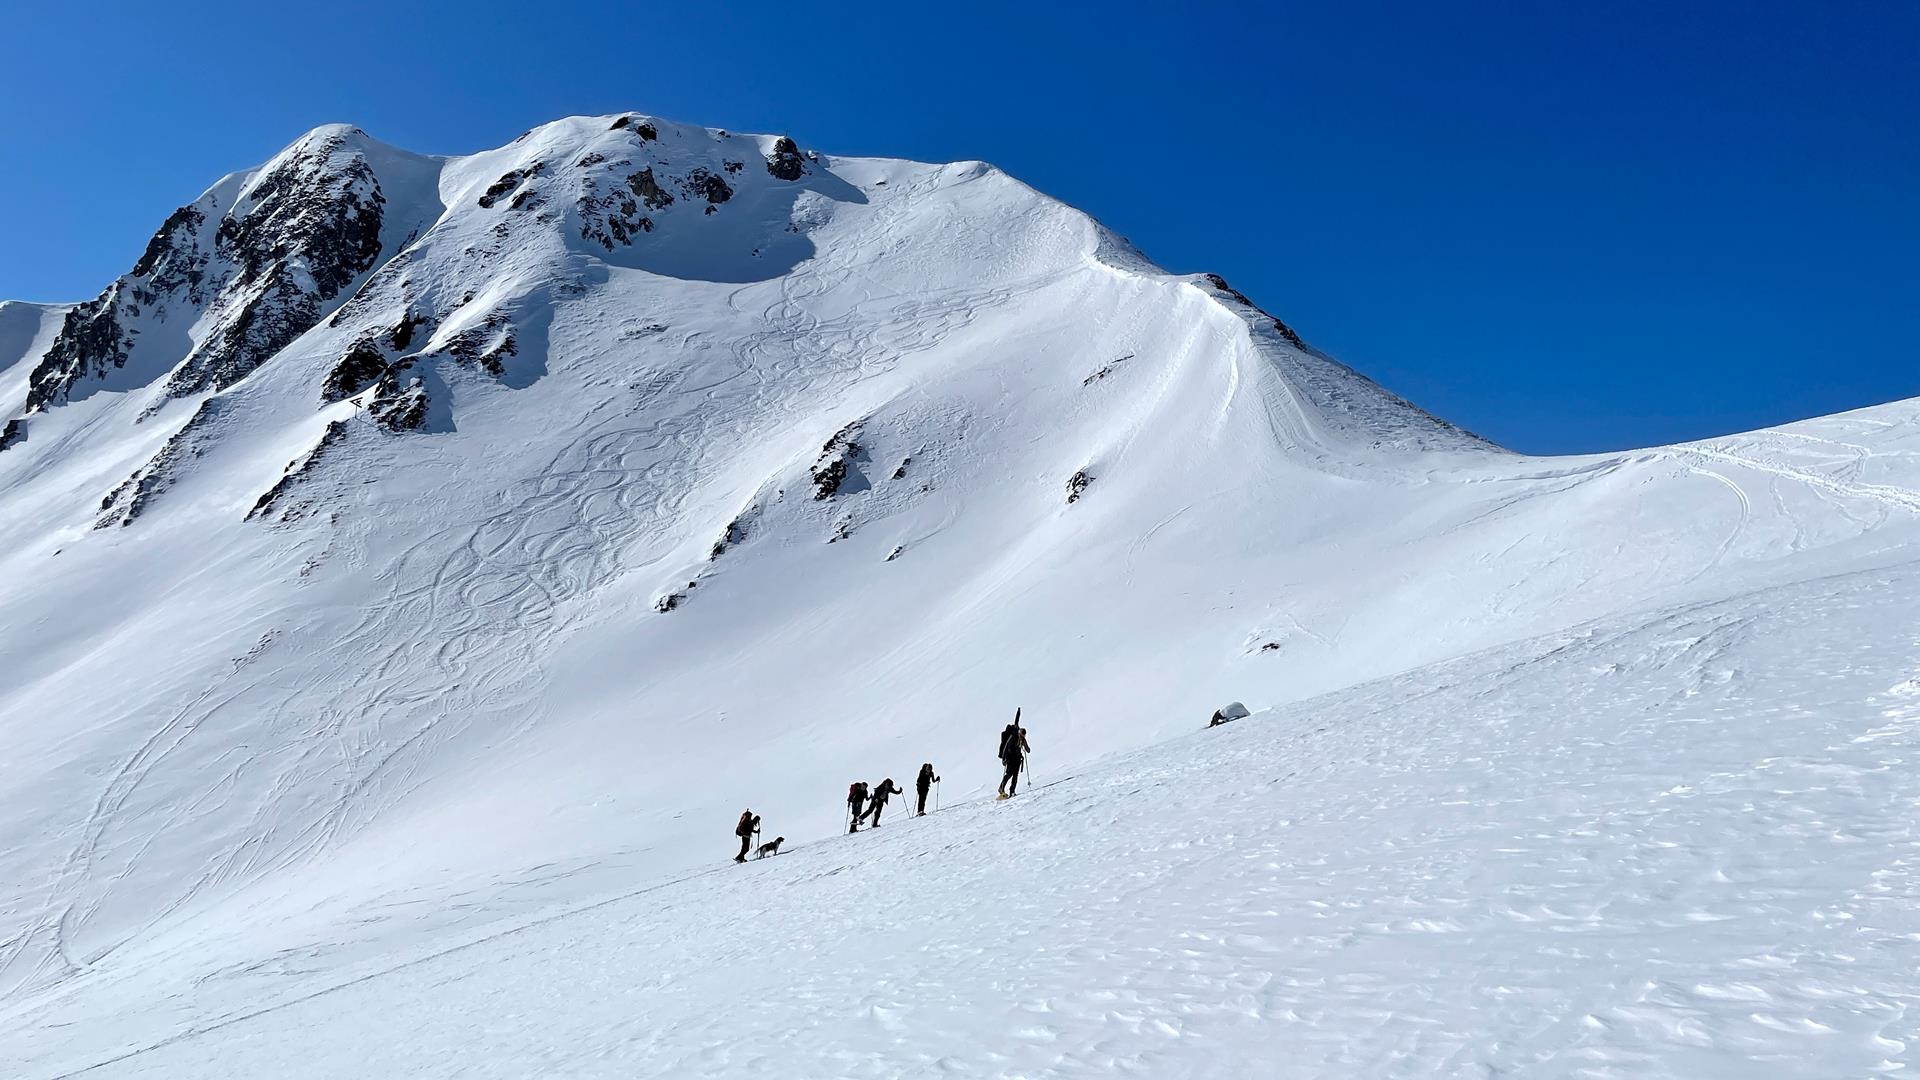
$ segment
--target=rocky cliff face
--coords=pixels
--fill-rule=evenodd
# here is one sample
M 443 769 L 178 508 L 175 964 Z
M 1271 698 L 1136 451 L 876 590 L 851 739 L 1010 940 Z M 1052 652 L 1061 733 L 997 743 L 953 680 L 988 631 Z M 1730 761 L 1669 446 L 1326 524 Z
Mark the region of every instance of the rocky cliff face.
M 86 393 L 134 364 L 136 384 L 164 371 L 166 397 L 177 398 L 233 385 L 315 324 L 381 254 L 385 196 L 366 154 L 367 137 L 356 129 L 334 127 L 311 132 L 252 177 L 232 178 L 168 217 L 133 268 L 98 297 L 70 311 L 56 341 L 31 374 L 26 408 L 33 412 Z

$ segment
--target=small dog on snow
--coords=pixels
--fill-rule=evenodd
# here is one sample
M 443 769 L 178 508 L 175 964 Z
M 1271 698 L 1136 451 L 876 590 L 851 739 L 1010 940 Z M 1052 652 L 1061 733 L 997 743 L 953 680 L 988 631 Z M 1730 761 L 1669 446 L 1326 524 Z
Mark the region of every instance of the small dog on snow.
M 784 837 L 778 836 L 771 841 L 760 845 L 757 850 L 757 859 L 777 854 L 780 847 L 784 842 Z

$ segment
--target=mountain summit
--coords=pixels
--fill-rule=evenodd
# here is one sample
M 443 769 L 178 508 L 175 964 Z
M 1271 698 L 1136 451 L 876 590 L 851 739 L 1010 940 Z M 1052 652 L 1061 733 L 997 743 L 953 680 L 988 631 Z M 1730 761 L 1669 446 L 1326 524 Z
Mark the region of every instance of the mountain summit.
M 1468 715 L 1465 663 L 1491 695 L 1553 639 L 1553 679 L 1658 657 L 1674 612 L 1904 564 L 1920 531 L 1915 401 L 1695 444 L 1558 460 L 1511 454 L 1424 412 L 1328 357 L 1218 276 L 1167 274 L 1092 219 L 987 165 L 838 157 L 784 135 L 746 135 L 627 114 L 562 119 L 470 157 L 416 156 L 342 125 L 316 128 L 260 167 L 231 174 L 167 218 L 128 274 L 72 306 L 0 304 L 0 736 L 11 750 L 0 793 L 0 1004 L 45 1020 L 14 1043 L 11 1075 L 57 1075 L 246 1014 L 255 994 L 286 1002 L 355 980 L 382 957 L 440 948 L 533 910 L 558 910 L 731 855 L 730 825 L 748 805 L 795 843 L 838 835 L 844 785 L 939 763 L 956 797 L 992 783 L 994 735 L 1018 705 L 1034 731 L 1035 769 L 1054 779 L 1195 730 L 1227 700 L 1254 706 L 1248 729 L 1335 691 L 1346 724 L 1361 700 L 1418 712 L 1427 693 Z M 1406 748 L 1384 734 L 1347 745 L 1346 767 L 1381 770 Z M 82 1046 L 50 1036 L 123 1013 L 112 1033 Z M 1556 701 L 1552 680 L 1524 684 L 1536 704 Z

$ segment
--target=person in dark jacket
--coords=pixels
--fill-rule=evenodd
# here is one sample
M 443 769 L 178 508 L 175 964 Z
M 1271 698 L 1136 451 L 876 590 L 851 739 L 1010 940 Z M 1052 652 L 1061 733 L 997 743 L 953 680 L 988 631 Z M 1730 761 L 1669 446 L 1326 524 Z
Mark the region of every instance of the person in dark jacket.
M 890 777 L 884 780 L 880 785 L 873 789 L 867 813 L 875 827 L 879 826 L 881 814 L 890 796 L 903 793 Z
M 917 802 L 917 816 L 924 816 L 931 786 L 940 781 L 940 777 L 935 775 L 933 766 L 929 763 L 923 763 L 916 780 Z
M 749 850 L 753 836 L 760 826 L 760 818 L 747 808 L 742 814 L 736 826 L 736 834 L 740 839 L 741 844 L 739 852 L 734 861 L 738 863 L 743 863 Z
M 862 781 L 857 781 L 850 785 L 848 800 L 850 811 L 850 833 L 858 831 L 858 826 L 863 816 L 864 806 L 868 796 L 868 785 Z
M 1020 710 L 1016 709 L 1015 720 L 1003 730 L 1000 738 L 999 757 L 1006 771 L 998 788 L 998 799 L 1011 798 L 1016 792 L 1021 769 L 1030 750 L 1025 731 L 1020 725 Z

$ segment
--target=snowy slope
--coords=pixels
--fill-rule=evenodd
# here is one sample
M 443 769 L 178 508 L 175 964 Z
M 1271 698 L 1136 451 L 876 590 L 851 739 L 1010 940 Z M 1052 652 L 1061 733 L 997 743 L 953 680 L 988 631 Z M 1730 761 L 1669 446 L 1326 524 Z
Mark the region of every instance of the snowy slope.
M 0 739 L 0 1011 L 8 1073 L 53 1076 L 479 939 L 724 860 L 741 805 L 795 842 L 833 836 L 846 783 L 941 764 L 951 799 L 991 785 L 993 734 L 1015 704 L 1033 721 L 1042 778 L 1185 737 L 1229 698 L 1274 711 L 1233 768 L 1270 769 L 1300 757 L 1295 717 L 1336 714 L 1370 749 L 1328 744 L 1339 799 L 1373 799 L 1383 743 L 1443 756 L 1488 738 L 1518 790 L 1455 815 L 1524 833 L 1539 804 L 1595 812 L 1554 783 L 1581 771 L 1622 800 L 1664 736 L 1633 701 L 1676 708 L 1699 689 L 1653 638 L 1701 604 L 1768 613 L 1779 602 L 1836 639 L 1907 649 L 1901 604 L 1828 601 L 1838 580 L 1904 584 L 1920 511 L 1920 401 L 1701 443 L 1563 460 L 1514 456 L 1421 412 L 1318 353 L 1218 278 L 1166 275 L 1089 219 L 985 165 L 836 158 L 775 139 L 623 116 L 567 119 L 470 158 L 421 158 L 338 126 L 313 131 L 261 168 L 231 175 L 169 221 L 133 271 L 87 305 L 0 324 L 0 386 L 31 434 L 0 454 Z M 547 1025 L 601 1016 L 560 997 L 635 969 L 606 921 L 544 923 L 607 973 L 596 981 L 557 958 L 463 950 L 449 1028 L 516 994 L 501 1075 L 536 1073 Z M 830 944 L 763 971 L 772 986 L 855 977 L 867 931 L 838 901 L 886 893 L 891 848 L 836 842 L 748 872 L 754 881 L 829 857 L 870 873 L 796 888 L 794 926 Z M 288 1042 L 380 1011 L 408 1029 L 423 1022 L 402 985 L 378 976 L 258 1026 L 218 1028 L 269 1056 L 236 1073 L 355 1074 L 399 1051 L 373 1038 L 356 1065 Z M 1103 763 L 1085 791 L 1126 839 L 1051 896 L 1085 909 L 1128 853 L 1174 850 L 1113 790 L 1215 768 L 1208 743 Z M 1246 796 L 1197 804 L 1189 842 L 1216 837 L 1226 866 L 1305 866 L 1328 839 L 1288 828 L 1303 810 Z M 1807 726 L 1779 737 L 1869 737 L 1869 691 L 1816 667 L 1733 683 L 1743 698 Z M 1368 866 L 1416 922 L 1553 882 L 1553 858 L 1471 878 L 1495 847 L 1466 845 L 1447 895 L 1421 890 L 1419 861 Z M 692 957 L 742 956 L 718 905 L 760 901 L 691 884 L 617 908 Z M 1181 893 L 1158 874 L 1168 918 L 1143 900 L 1135 952 L 1085 953 L 1046 993 L 1072 996 L 1177 961 Z M 956 856 L 921 890 L 924 919 L 982 888 L 1039 887 L 984 839 L 989 806 L 954 811 Z M 1395 780 L 1403 822 L 1354 816 L 1350 828 L 1443 827 L 1458 791 L 1425 767 Z M 1223 1054 L 1260 1076 L 1258 1044 L 1227 1042 L 1133 1062 L 1155 1076 L 1197 1072 Z M 1253 1016 L 1263 1038 L 1351 1040 L 1364 1017 Z M 713 1045 L 688 1018 L 654 1058 L 657 1075 L 696 1074 Z M 884 1076 L 918 1066 L 849 1025 L 819 1032 Z M 1614 953 L 1567 960 L 1596 986 L 1648 959 L 1648 939 L 1628 936 Z M 1773 835 L 1722 815 L 1701 824 L 1697 850 L 1729 850 Z M 1042 819 L 1049 795 L 1024 812 L 1062 848 L 1102 844 L 1072 815 Z M 1096 1060 L 957 1058 L 976 1071 L 1092 1071 Z M 1264 926 L 1280 956 L 1311 967 L 1312 938 L 1286 919 Z M 1896 865 L 1911 838 L 1862 826 L 1862 857 Z M 1002 957 L 996 929 L 955 925 L 949 947 Z M 1717 776 L 1711 747 L 1683 741 L 1674 776 Z M 1463 976 L 1526 942 L 1495 935 L 1462 953 Z M 1258 888 L 1232 887 L 1220 919 L 1277 910 Z M 1897 776 L 1861 772 L 1861 800 L 1898 805 Z M 1476 1029 L 1454 993 L 1433 1045 Z M 1608 664 L 1637 671 L 1636 699 L 1604 692 Z M 1746 718 L 1738 746 L 1764 759 L 1773 732 Z M 1908 678 L 1893 654 L 1862 665 L 1861 680 Z M 1389 1071 L 1389 1060 L 1325 1058 L 1325 1070 Z M 1657 1039 L 1646 1052 L 1672 1075 L 1695 1073 Z M 1776 634 L 1742 664 L 1779 663 L 1790 647 Z M 796 1075 L 852 1075 L 826 1050 Z M 1338 908 L 1360 865 L 1313 896 Z M 224 1041 L 188 1037 L 178 1053 L 238 1053 Z M 215 1074 L 141 1053 L 124 1066 Z M 1338 836 L 1354 858 L 1389 836 Z M 1468 1068 L 1415 1054 L 1407 1072 Z M 1259 950 L 1220 960 L 1252 978 Z M 1097 1057 L 1099 1018 L 1073 1029 Z
M 1920 577 L 1909 568 L 1855 574 L 1580 627 L 1178 738 L 1047 785 L 1009 804 L 976 800 L 740 868 L 711 869 L 672 883 L 593 891 L 419 945 L 443 911 L 437 895 L 411 891 L 367 899 L 339 937 L 210 976 L 186 998 L 153 1002 L 145 983 L 109 987 L 106 1011 L 80 1020 L 60 1007 L 25 1015 L 50 1071 L 106 1060 L 98 1076 L 1094 1076 L 1860 1076 L 1899 1071 L 1919 1039 L 1920 853 L 1912 832 L 1920 778 L 1909 766 L 1920 743 L 1920 637 L 1908 615 L 1920 597 Z M 90 1031 L 88 1054 L 61 1047 L 55 1016 Z M 560 894 L 570 867 L 552 867 L 517 887 Z M 139 1028 L 157 1011 L 187 1030 Z
M 7 417 L 0 425 L 11 423 L 15 439 L 23 439 L 26 425 L 14 415 L 25 405 L 30 373 L 52 345 L 67 311 L 66 306 L 0 300 L 0 415 Z

